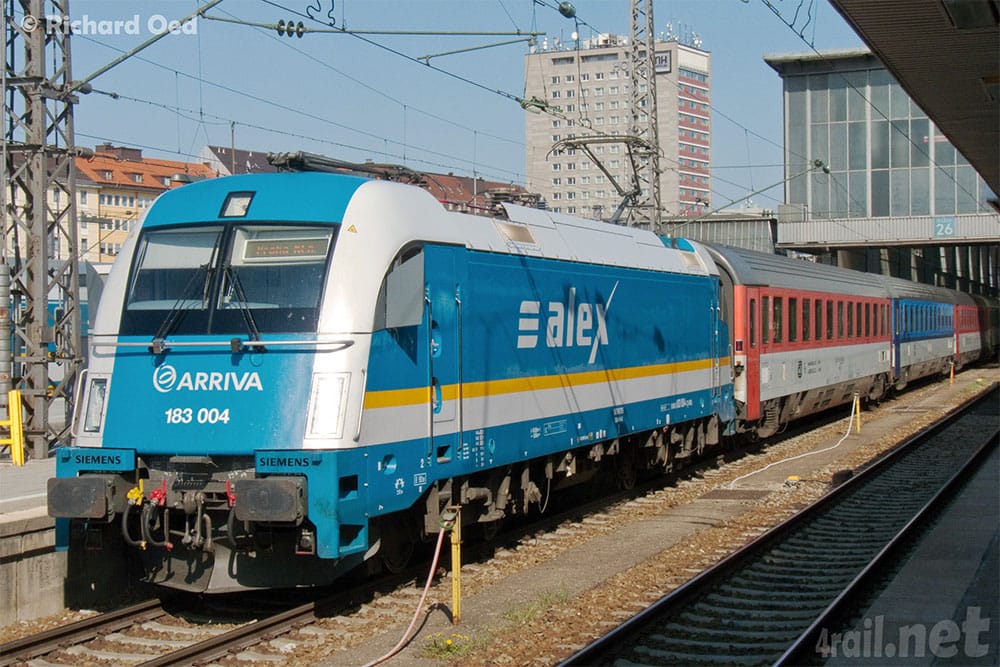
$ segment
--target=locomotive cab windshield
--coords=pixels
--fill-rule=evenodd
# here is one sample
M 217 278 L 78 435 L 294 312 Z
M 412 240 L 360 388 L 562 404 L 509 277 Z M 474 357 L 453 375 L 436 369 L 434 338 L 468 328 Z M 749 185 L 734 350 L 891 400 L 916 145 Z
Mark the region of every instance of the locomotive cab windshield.
M 303 333 L 316 331 L 323 284 L 335 238 L 335 227 L 327 225 L 246 224 L 235 226 L 210 225 L 146 230 L 139 239 L 121 322 L 121 335 L 150 335 L 157 339 L 176 334 L 189 335 L 248 332 L 254 339 L 262 333 Z

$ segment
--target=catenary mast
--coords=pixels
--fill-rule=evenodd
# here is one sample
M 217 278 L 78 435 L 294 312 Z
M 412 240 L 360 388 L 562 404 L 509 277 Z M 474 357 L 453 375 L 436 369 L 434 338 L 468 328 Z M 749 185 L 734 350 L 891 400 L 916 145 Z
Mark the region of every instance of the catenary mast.
M 12 339 L 4 333 L 0 347 L 0 400 L 6 401 L 6 389 L 21 389 L 26 409 L 25 424 L 26 441 L 36 459 L 47 457 L 50 445 L 67 437 L 73 387 L 82 362 L 78 256 L 78 233 L 75 194 L 73 107 L 77 100 L 72 92 L 70 34 L 67 22 L 55 19 L 69 19 L 69 0 L 5 0 L 3 40 L 3 155 L 0 202 L 3 240 L 0 256 L 10 272 L 0 269 L 0 326 L 13 333 Z M 52 71 L 46 71 L 46 58 L 52 63 Z
M 637 150 L 630 151 L 634 182 L 633 186 L 634 198 L 628 210 L 628 224 L 658 231 L 660 216 L 660 179 L 655 72 L 655 53 L 653 15 L 653 0 L 631 0 L 630 57 L 629 62 L 631 85 L 630 122 L 630 135 L 637 140 Z

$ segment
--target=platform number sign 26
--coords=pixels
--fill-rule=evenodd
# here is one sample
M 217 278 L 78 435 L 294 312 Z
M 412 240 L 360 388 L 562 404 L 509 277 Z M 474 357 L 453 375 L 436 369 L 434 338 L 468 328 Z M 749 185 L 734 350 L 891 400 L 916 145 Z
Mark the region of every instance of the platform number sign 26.
M 955 236 L 955 218 L 951 216 L 940 216 L 934 218 L 934 232 L 933 236 L 936 238 L 949 238 Z

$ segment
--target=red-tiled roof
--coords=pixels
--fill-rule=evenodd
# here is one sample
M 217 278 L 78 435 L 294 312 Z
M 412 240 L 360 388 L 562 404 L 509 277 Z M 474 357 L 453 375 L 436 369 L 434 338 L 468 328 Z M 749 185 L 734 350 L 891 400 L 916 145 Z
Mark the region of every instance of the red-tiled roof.
M 218 176 L 215 172 L 204 164 L 167 160 L 155 158 L 142 158 L 140 152 L 106 152 L 99 146 L 96 154 L 90 158 L 79 157 L 74 160 L 80 181 L 88 181 L 95 184 L 117 187 L 137 188 L 162 191 L 172 186 L 164 183 L 164 179 L 170 180 L 177 174 L 183 175 L 195 180 Z M 135 157 L 138 153 L 139 159 L 125 159 L 121 156 Z

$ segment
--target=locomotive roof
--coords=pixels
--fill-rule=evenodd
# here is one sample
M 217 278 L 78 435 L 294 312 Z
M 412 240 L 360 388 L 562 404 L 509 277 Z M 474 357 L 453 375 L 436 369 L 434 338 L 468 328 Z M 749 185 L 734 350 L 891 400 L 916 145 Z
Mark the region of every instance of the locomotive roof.
M 715 259 L 732 277 L 736 283 L 751 286 L 762 285 L 811 291 L 834 291 L 861 296 L 885 298 L 888 294 L 879 275 L 839 268 L 807 261 L 718 244 L 706 244 Z
M 607 264 L 626 267 L 695 274 L 717 274 L 718 270 L 703 244 L 689 242 L 685 239 L 666 239 L 646 230 L 587 219 L 571 215 L 510 204 L 503 204 L 508 219 L 494 220 L 503 235 L 510 232 L 503 227 L 508 222 L 525 227 L 530 233 L 532 241 L 525 243 L 506 237 L 504 251 L 513 253 L 594 264 Z

